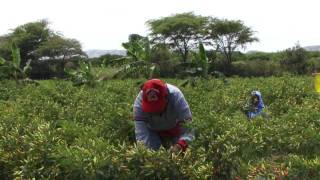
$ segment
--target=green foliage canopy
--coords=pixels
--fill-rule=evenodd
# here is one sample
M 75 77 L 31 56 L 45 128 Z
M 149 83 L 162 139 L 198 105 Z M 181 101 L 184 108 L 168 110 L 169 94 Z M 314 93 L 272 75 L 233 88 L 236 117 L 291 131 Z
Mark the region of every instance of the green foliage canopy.
M 281 65 L 287 70 L 290 72 L 297 74 L 302 74 L 306 73 L 307 69 L 307 61 L 306 50 L 304 50 L 298 43 L 297 45 L 284 51 L 285 56 L 283 60 L 281 61 Z
M 57 59 L 65 60 L 68 59 L 75 57 L 86 57 L 86 54 L 82 51 L 81 44 L 75 39 L 69 39 L 58 35 L 54 35 L 47 40 L 49 41 L 44 42 L 36 51 L 37 56 L 42 58 Z
M 191 48 L 197 46 L 198 42 L 203 36 L 203 29 L 207 22 L 208 18 L 188 12 L 188 13 L 175 14 L 175 15 L 147 21 L 148 26 L 149 26 L 151 31 L 150 35 L 153 42 L 162 43 L 167 45 L 174 50 L 177 50 L 181 56 L 183 62 L 187 61 L 188 54 Z
M 246 26 L 242 21 L 238 20 L 229 20 L 225 19 L 211 18 L 208 26 L 206 29 L 208 36 L 205 38 L 210 41 L 214 45 L 215 45 L 217 50 L 224 54 L 225 60 L 226 65 L 230 65 L 232 61 L 232 55 L 235 50 L 240 47 L 245 48 L 246 43 L 251 43 L 259 40 L 257 39 L 259 38 L 254 37 L 254 32 L 251 28 Z
M 47 20 L 39 20 L 41 21 L 32 22 L 19 26 L 13 29 L 11 33 L 1 36 L 0 37 L 0 55 L 6 59 L 11 59 L 10 55 L 10 48 L 12 43 L 15 43 L 20 50 L 21 56 L 21 65 L 25 65 L 28 60 L 37 60 L 45 58 L 55 58 L 59 57 L 59 59 L 81 54 L 84 55 L 81 49 L 81 45 L 77 40 L 64 38 L 61 34 L 55 32 L 48 27 L 49 23 Z

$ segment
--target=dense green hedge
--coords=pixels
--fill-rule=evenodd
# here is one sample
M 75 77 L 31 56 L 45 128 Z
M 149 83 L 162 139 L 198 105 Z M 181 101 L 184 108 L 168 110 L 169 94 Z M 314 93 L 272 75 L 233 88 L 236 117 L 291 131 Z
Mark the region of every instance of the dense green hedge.
M 132 104 L 138 91 L 138 80 L 112 81 L 105 81 L 94 88 L 86 87 L 73 87 L 71 82 L 58 80 L 41 81 L 39 86 L 31 85 L 23 86 L 12 81 L 1 81 L 0 91 L 0 179 L 22 178 L 53 179 L 160 179 L 168 178 L 173 179 L 232 179 L 236 178 L 247 179 L 259 177 L 297 179 L 309 178 L 320 179 L 320 97 L 313 90 L 312 79 L 305 77 L 282 77 L 278 78 L 231 78 L 227 84 L 217 79 L 197 81 L 197 86 L 181 88 L 189 102 L 194 118 L 192 125 L 195 129 L 197 137 L 188 150 L 184 155 L 173 156 L 164 149 L 156 152 L 148 151 L 142 146 L 134 143 L 134 124 L 132 120 Z M 251 90 L 261 90 L 266 106 L 265 112 L 270 116 L 269 120 L 259 117 L 249 122 L 241 110 Z M 169 83 L 180 84 L 180 80 L 168 79 Z

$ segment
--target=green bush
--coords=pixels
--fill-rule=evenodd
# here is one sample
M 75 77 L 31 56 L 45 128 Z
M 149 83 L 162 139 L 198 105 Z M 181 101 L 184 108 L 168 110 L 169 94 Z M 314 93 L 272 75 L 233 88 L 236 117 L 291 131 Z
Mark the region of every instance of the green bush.
M 233 73 L 231 74 L 236 75 L 243 77 L 259 77 L 264 76 L 262 77 L 275 76 L 281 76 L 279 75 L 283 74 L 283 70 L 280 68 L 280 64 L 276 62 L 272 61 L 264 60 L 254 60 L 250 61 L 241 61 L 235 62 L 233 63 L 231 68 Z

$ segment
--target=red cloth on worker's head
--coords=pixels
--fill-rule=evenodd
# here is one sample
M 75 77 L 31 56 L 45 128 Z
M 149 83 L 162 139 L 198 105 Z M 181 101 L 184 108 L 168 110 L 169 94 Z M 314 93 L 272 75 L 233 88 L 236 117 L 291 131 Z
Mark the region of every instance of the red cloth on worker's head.
M 167 103 L 168 90 L 166 84 L 162 81 L 159 79 L 153 79 L 149 80 L 144 84 L 142 89 L 143 93 L 142 102 L 142 109 L 144 112 L 153 113 L 163 112 L 165 110 Z

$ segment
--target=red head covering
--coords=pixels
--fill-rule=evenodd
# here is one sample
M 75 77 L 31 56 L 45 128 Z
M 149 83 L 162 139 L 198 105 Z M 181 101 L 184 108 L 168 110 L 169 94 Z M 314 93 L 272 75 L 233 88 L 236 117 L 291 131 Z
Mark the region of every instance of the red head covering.
M 159 79 L 153 79 L 149 80 L 144 84 L 142 89 L 143 93 L 142 102 L 142 110 L 145 112 L 155 113 L 156 112 L 160 112 L 164 111 L 165 108 L 167 103 L 168 90 L 166 84 L 162 81 Z

